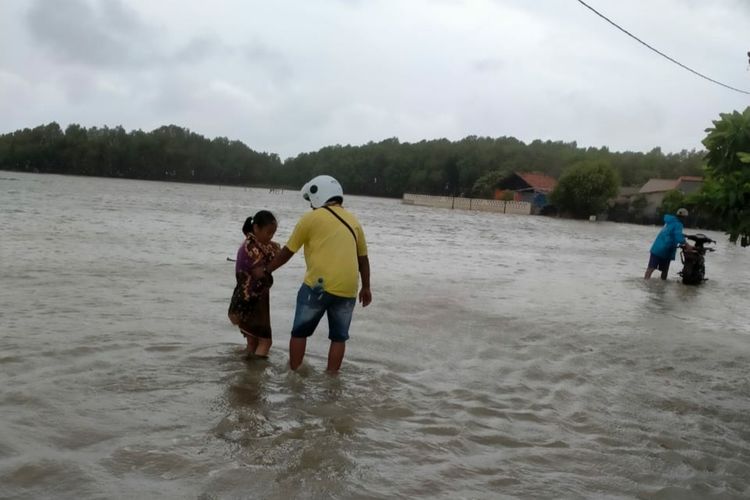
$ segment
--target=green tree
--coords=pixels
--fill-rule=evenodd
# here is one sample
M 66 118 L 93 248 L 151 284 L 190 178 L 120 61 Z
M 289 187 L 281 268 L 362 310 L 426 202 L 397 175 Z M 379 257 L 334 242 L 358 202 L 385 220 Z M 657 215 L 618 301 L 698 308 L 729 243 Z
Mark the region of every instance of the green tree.
M 721 119 L 713 121 L 714 127 L 706 129 L 707 135 L 703 142 L 707 150 L 706 159 L 707 180 L 703 190 L 703 203 L 723 222 L 731 242 L 736 243 L 739 239 L 743 247 L 750 245 L 750 106 L 742 112 L 724 113 L 720 114 Z
M 507 172 L 503 170 L 493 170 L 481 176 L 475 181 L 471 191 L 473 196 L 483 198 L 492 198 L 496 187 L 502 179 L 508 176 Z
M 551 195 L 551 201 L 563 212 L 569 213 L 574 217 L 581 218 L 600 213 L 606 209 L 608 200 L 616 196 L 619 186 L 619 179 L 616 171 L 609 163 L 601 161 L 583 161 L 574 164 L 564 171 L 555 189 Z
M 673 214 L 680 208 L 686 206 L 686 196 L 681 191 L 677 190 L 671 190 L 665 194 L 661 205 L 659 210 L 661 215 L 668 214 Z
M 632 199 L 630 203 L 630 211 L 633 215 L 636 220 L 641 219 L 646 208 L 648 204 L 646 197 L 642 194 L 636 194 Z
M 41 172 L 211 183 L 300 186 L 314 175 L 324 173 L 334 175 L 343 185 L 347 193 L 380 196 L 401 197 L 404 191 L 436 195 L 471 193 L 475 196 L 493 196 L 495 179 L 506 173 L 538 171 L 556 178 L 568 167 L 579 162 L 604 162 L 612 165 L 625 185 L 641 185 L 650 177 L 673 178 L 679 175 L 701 175 L 704 152 L 686 151 L 675 154 L 664 154 L 658 147 L 649 152 L 613 152 L 606 148 L 580 148 L 573 142 L 535 140 L 527 144 L 513 137 L 486 137 L 470 136 L 457 141 L 438 139 L 408 143 L 392 138 L 360 145 L 333 145 L 282 160 L 275 153 L 257 153 L 241 142 L 224 137 L 209 139 L 177 125 L 165 125 L 149 132 L 138 130 L 127 132 L 121 127 L 86 128 L 73 124 L 62 131 L 57 123 L 0 134 L 0 169 Z

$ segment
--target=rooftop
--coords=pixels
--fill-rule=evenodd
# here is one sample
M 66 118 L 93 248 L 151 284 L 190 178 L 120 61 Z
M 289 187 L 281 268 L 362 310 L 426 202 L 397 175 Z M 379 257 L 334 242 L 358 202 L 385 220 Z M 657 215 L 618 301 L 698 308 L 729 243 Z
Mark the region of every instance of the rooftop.
M 676 189 L 680 181 L 677 179 L 649 179 L 649 181 L 640 188 L 638 192 L 642 194 L 654 193 L 661 192 L 671 191 Z
M 516 172 L 517 175 L 525 181 L 531 187 L 538 191 L 547 192 L 551 192 L 557 186 L 557 180 L 550 176 L 537 172 Z

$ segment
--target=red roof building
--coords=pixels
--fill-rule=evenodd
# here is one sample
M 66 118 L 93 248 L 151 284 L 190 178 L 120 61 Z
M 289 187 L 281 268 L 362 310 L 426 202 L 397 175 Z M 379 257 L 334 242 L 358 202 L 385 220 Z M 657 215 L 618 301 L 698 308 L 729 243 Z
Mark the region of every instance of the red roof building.
M 515 175 L 519 176 L 528 186 L 536 192 L 551 193 L 557 185 L 557 180 L 547 175 L 536 172 L 530 172 L 528 173 L 516 173 Z
M 557 180 L 547 175 L 537 172 L 516 172 L 503 179 L 496 185 L 496 192 L 510 191 L 524 193 L 539 193 L 548 194 L 557 186 Z
M 547 197 L 553 191 L 557 184 L 557 180 L 545 174 L 537 172 L 516 172 L 503 179 L 497 184 L 494 195 L 495 199 L 506 199 L 506 193 L 513 192 L 513 201 L 523 201 L 531 203 L 538 208 L 547 205 Z

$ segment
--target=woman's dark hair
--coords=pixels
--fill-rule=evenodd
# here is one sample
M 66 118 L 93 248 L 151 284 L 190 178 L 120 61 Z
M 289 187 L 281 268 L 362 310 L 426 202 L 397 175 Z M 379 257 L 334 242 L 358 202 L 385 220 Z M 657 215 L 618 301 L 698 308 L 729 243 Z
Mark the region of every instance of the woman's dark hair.
M 246 235 L 252 231 L 253 217 L 248 217 L 245 221 L 242 227 L 242 232 L 245 236 Z
M 249 217 L 245 222 L 243 226 L 243 233 L 252 232 L 252 228 L 255 224 L 261 228 L 265 227 L 271 224 L 276 224 L 277 222 L 276 218 L 270 211 L 264 210 L 259 210 L 253 217 Z M 247 232 L 244 231 L 247 226 Z

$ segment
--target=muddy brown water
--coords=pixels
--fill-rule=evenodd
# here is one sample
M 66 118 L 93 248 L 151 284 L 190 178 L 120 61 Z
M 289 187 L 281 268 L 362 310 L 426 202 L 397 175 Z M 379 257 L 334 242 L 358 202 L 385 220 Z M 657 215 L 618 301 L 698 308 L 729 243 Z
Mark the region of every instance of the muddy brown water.
M 397 201 L 349 196 L 345 202 L 363 222 L 369 241 L 374 301 L 368 309 L 357 308 L 342 373 L 334 378 L 324 372 L 327 344 L 325 323 L 310 341 L 306 362 L 296 374 L 287 369 L 287 345 L 296 291 L 304 270 L 301 254 L 278 272 L 272 294 L 274 345 L 268 362 L 244 360 L 241 338 L 224 315 L 233 284 L 233 265 L 225 259 L 235 254 L 244 218 L 260 208 L 274 210 L 280 222 L 276 240 L 284 242 L 299 215 L 308 209 L 297 192 L 0 172 L 0 498 L 676 498 L 750 498 L 750 313 L 750 252 L 728 244 L 724 235 L 707 232 L 720 242 L 707 260 L 709 281 L 700 287 L 684 287 L 673 274 L 667 282 L 641 280 L 655 227 L 433 209 L 402 205 Z

